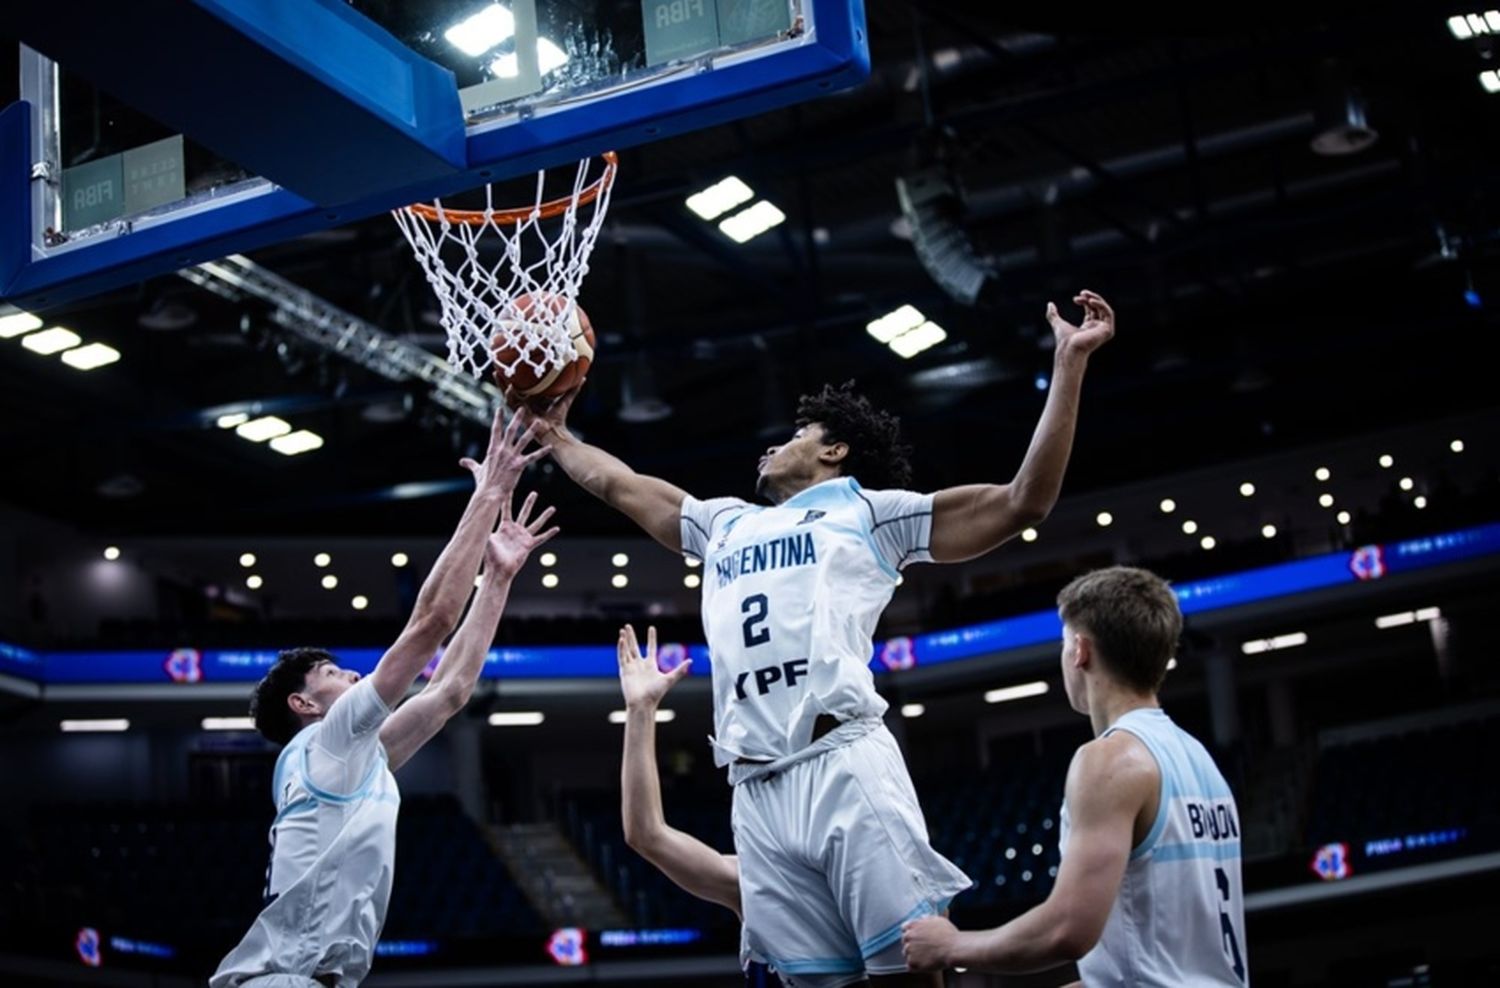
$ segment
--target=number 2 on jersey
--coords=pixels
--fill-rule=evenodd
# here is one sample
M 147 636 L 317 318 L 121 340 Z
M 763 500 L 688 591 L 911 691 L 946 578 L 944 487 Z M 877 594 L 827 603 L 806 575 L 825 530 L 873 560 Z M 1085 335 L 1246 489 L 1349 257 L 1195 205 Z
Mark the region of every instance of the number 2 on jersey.
M 767 618 L 769 608 L 767 595 L 763 594 L 754 594 L 741 601 L 741 612 L 747 616 L 742 626 L 744 645 L 748 648 L 764 644 L 770 640 L 770 630 L 763 626 Z

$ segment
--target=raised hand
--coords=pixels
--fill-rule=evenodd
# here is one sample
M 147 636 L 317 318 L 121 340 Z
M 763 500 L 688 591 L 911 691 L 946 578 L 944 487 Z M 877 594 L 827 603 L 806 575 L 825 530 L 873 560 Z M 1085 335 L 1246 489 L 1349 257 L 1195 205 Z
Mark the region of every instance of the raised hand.
M 1073 302 L 1084 309 L 1085 317 L 1081 325 L 1074 325 L 1061 316 L 1055 304 L 1049 302 L 1046 314 L 1056 338 L 1058 351 L 1087 355 L 1110 340 L 1115 333 L 1115 316 L 1113 310 L 1103 298 L 1092 291 L 1084 290 L 1074 297 Z
M 512 398 L 517 416 L 535 431 L 535 436 L 544 441 L 551 442 L 556 435 L 567 431 L 567 415 L 576 397 L 586 382 L 585 377 L 572 389 L 554 398 L 536 398 L 524 403 Z
M 643 657 L 632 625 L 627 625 L 621 630 L 617 645 L 617 653 L 622 691 L 627 708 L 656 707 L 675 684 L 688 674 L 692 660 L 686 659 L 668 673 L 661 673 L 657 663 L 657 640 L 654 626 L 648 627 L 647 651 Z
M 525 447 L 539 435 L 535 424 L 527 425 L 519 415 L 512 415 L 508 425 L 505 421 L 503 408 L 497 410 L 485 458 L 482 463 L 466 457 L 459 464 L 473 474 L 477 490 L 491 490 L 502 494 L 508 500 L 525 468 L 550 453 L 550 446 L 543 445 L 526 454 Z
M 492 575 L 514 576 L 522 567 L 533 550 L 558 534 L 559 528 L 554 526 L 544 531 L 543 527 L 555 511 L 550 506 L 533 520 L 528 520 L 537 498 L 533 491 L 527 496 L 516 518 L 511 517 L 510 497 L 507 493 L 502 506 L 500 523 L 489 538 L 486 547 L 485 570 Z

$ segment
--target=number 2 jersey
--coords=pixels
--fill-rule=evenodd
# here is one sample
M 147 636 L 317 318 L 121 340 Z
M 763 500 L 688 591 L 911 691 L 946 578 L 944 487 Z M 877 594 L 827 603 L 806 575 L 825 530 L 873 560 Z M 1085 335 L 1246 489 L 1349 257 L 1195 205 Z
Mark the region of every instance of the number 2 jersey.
M 1077 963 L 1084 988 L 1168 988 L 1174 986 L 1247 986 L 1239 814 L 1228 784 L 1203 745 L 1179 727 L 1159 708 L 1140 708 L 1122 715 L 1101 736 L 1123 730 L 1138 739 L 1153 755 L 1161 774 L 1159 808 L 1153 827 L 1130 855 L 1120 889 L 1098 944 Z M 1065 853 L 1071 821 L 1064 804 L 1060 838 Z
M 736 498 L 685 499 L 680 512 L 683 553 L 704 562 L 702 616 L 711 657 L 715 703 L 715 756 L 720 767 L 742 759 L 766 763 L 790 755 L 809 745 L 817 716 L 827 713 L 841 720 L 882 718 L 888 706 L 876 691 L 870 667 L 874 630 L 906 564 L 928 561 L 933 495 L 896 490 L 866 492 L 850 477 L 821 482 L 774 506 L 757 506 Z

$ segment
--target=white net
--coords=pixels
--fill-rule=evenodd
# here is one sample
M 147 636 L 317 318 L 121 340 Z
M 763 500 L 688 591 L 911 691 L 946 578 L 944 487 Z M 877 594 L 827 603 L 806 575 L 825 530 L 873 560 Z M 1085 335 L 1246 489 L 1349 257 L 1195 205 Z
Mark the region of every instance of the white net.
M 440 200 L 393 210 L 393 215 L 409 243 L 441 305 L 441 323 L 446 333 L 449 364 L 473 375 L 483 376 L 494 367 L 507 380 L 527 371 L 539 378 L 568 365 L 577 355 L 570 328 L 577 326 L 576 297 L 588 269 L 588 261 L 606 214 L 617 165 L 616 155 L 608 152 L 597 170 L 591 158 L 578 163 L 571 194 L 545 202 L 545 171 L 538 173 L 533 204 L 520 208 L 494 208 L 492 187 L 486 185 L 484 210 L 446 209 Z

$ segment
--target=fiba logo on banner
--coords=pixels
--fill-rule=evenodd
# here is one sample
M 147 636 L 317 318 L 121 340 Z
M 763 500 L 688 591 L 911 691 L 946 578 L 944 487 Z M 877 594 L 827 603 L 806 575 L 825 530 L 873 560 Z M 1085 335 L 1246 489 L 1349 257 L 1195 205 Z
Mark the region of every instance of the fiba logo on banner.
M 547 951 L 557 965 L 564 966 L 580 966 L 587 963 L 587 953 L 585 949 L 586 931 L 579 928 L 563 928 L 552 932 L 547 944 Z

